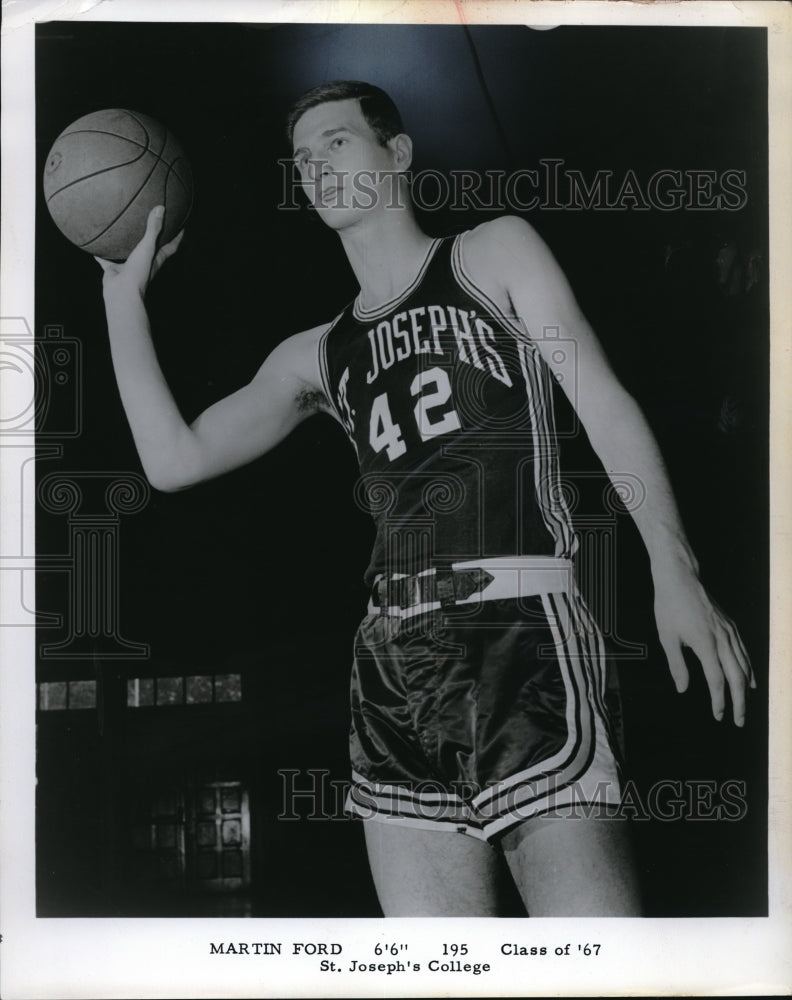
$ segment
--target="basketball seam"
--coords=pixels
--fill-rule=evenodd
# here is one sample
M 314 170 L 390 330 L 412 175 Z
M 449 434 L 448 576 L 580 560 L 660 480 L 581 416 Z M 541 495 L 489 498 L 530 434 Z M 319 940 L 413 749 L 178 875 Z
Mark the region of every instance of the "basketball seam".
M 105 227 L 82 243 L 76 244 L 82 249 L 86 249 L 107 234 L 119 221 L 149 183 L 161 164 L 165 165 L 166 171 L 163 181 L 163 202 L 167 201 L 167 190 L 171 177 L 175 177 L 183 190 L 189 197 L 188 215 L 192 204 L 192 193 L 188 184 L 175 169 L 175 164 L 183 160 L 190 174 L 189 163 L 178 142 L 165 126 L 162 136 L 163 141 L 159 149 L 155 151 L 152 146 L 152 133 L 136 114 L 125 110 L 126 115 L 139 126 L 145 137 L 146 145 L 142 145 L 139 141 L 108 129 L 76 129 L 62 133 L 60 140 L 72 135 L 89 134 L 113 136 L 141 150 L 138 154 L 129 160 L 96 170 L 71 181 L 51 193 L 46 199 L 47 206 L 59 194 L 84 181 L 137 163 L 144 158 L 147 153 L 151 155 L 154 162 L 137 189 L 118 213 L 109 221 Z M 162 155 L 169 144 L 169 139 L 176 147 L 179 154 L 169 161 L 165 160 Z
M 161 156 L 154 152 L 150 144 L 151 140 L 151 135 L 145 125 L 135 113 L 124 109 L 124 113 L 139 125 L 146 138 L 146 146 L 128 136 L 105 129 L 77 129 L 65 132 L 60 135 L 57 142 L 68 136 L 82 134 L 95 134 L 112 136 L 123 140 L 143 150 L 150 152 L 160 160 Z M 143 156 L 142 152 L 138 157 L 81 177 L 58 189 L 49 196 L 47 202 L 56 194 L 80 180 L 89 178 L 105 171 L 115 169 L 135 162 Z M 165 142 L 162 148 L 166 147 L 168 137 L 173 138 L 167 127 L 163 126 L 165 133 Z M 189 167 L 189 162 L 183 154 L 170 162 L 174 163 L 183 158 Z M 175 175 L 186 191 L 188 187 L 176 173 Z
M 128 136 L 113 131 L 109 129 L 96 128 L 94 129 L 82 128 L 78 129 L 68 130 L 61 134 L 60 138 L 70 135 L 95 133 L 100 134 L 111 135 L 125 140 L 138 146 L 142 146 L 140 142 Z M 139 126 L 145 137 L 145 144 L 141 147 L 147 150 L 151 150 L 151 134 L 146 126 L 137 114 L 126 109 L 118 109 L 120 113 L 129 117 Z M 167 128 L 162 126 L 166 134 L 167 140 Z
M 169 162 L 165 161 L 168 168 L 169 173 L 173 173 L 179 181 L 184 189 L 185 193 L 189 193 L 188 187 L 180 177 L 173 170 L 173 165 L 179 159 L 183 159 L 189 164 L 182 151 L 180 158 L 179 156 Z M 145 125 L 134 112 L 128 111 L 126 113 L 136 122 L 137 122 L 146 135 L 147 140 L 150 144 L 151 137 Z M 181 152 L 180 145 L 171 134 L 165 126 L 165 140 L 161 152 L 167 147 L 168 138 L 172 138 Z M 162 160 L 162 157 L 157 154 L 153 155 L 157 155 L 158 159 Z M 167 176 L 165 183 L 167 187 Z
M 175 177 L 184 189 L 185 193 L 189 196 L 189 203 L 187 211 L 188 216 L 191 210 L 193 202 L 193 193 L 179 176 L 173 168 L 175 163 L 177 163 L 181 158 L 187 164 L 189 170 L 189 163 L 185 157 L 181 156 L 171 161 L 168 168 L 169 172 L 165 179 L 165 189 L 167 192 L 167 186 L 170 175 L 171 176 Z
M 147 152 L 171 169 L 173 164 L 182 159 L 189 166 L 189 161 L 183 153 L 169 163 L 159 156 L 149 147 L 140 147 L 138 143 L 134 143 L 143 151 L 131 160 L 110 166 L 86 175 L 69 182 L 50 194 L 45 201 L 46 205 L 57 195 L 80 182 L 97 176 L 103 173 L 124 167 L 139 161 Z M 188 184 L 174 171 L 174 175 L 188 194 L 189 192 Z M 108 132 L 100 134 L 117 135 Z M 87 133 L 92 130 L 83 130 Z
M 146 137 L 147 148 L 151 148 L 151 134 L 146 126 L 134 112 L 126 111 L 130 118 L 138 124 L 143 131 Z M 167 144 L 168 133 L 166 128 L 165 130 L 165 142 L 163 146 Z
M 164 149 L 167 144 L 168 134 L 166 130 L 164 141 L 158 153 L 155 153 L 149 146 L 147 149 L 155 158 L 155 162 L 151 169 L 139 187 L 129 199 L 121 210 L 102 230 L 95 234 L 88 240 L 81 244 L 77 244 L 81 249 L 87 247 L 109 231 L 127 210 L 137 198 L 142 190 L 150 180 L 159 163 L 163 163 L 169 171 L 169 164 L 161 158 L 160 154 Z M 140 124 L 146 132 L 147 138 L 151 139 L 141 122 Z M 131 117 L 135 117 L 130 113 Z
M 72 135 L 87 134 L 109 135 L 123 140 L 129 143 L 145 150 L 150 149 L 150 146 L 144 145 L 137 140 L 125 135 L 104 129 L 82 129 L 64 133 L 59 136 L 57 142 Z
M 63 133 L 59 139 L 69 135 L 86 134 L 95 134 L 108 135 L 119 138 L 143 150 L 137 157 L 126 162 L 102 169 L 73 181 L 54 192 L 46 200 L 47 205 L 55 194 L 66 189 L 81 180 L 96 176 L 102 173 L 137 162 L 143 157 L 146 151 L 151 151 L 151 136 L 148 129 L 133 112 L 122 108 L 122 113 L 128 115 L 142 130 L 147 144 L 143 146 L 132 138 L 104 129 L 77 129 Z M 167 141 L 167 128 L 166 131 L 166 143 Z
M 49 195 L 46 199 L 47 204 L 58 194 L 79 183 L 84 180 L 92 178 L 104 173 L 130 165 L 139 161 L 145 154 L 149 150 L 141 147 L 142 151 L 135 157 L 127 161 L 112 165 L 82 176 L 65 184 Z M 106 134 L 115 134 L 113 133 L 103 133 Z
M 156 163 L 141 186 L 122 212 L 103 230 L 85 243 L 77 245 L 82 249 L 88 246 L 107 233 L 112 226 L 118 221 L 127 209 L 138 196 L 149 181 L 157 167 Z M 163 184 L 163 199 L 166 199 L 168 181 L 171 175 L 180 180 L 186 191 L 186 187 L 170 165 L 159 157 L 156 157 L 158 161 L 166 165 L 167 171 Z M 188 216 L 192 206 L 192 198 L 190 198 L 190 202 L 187 211 Z M 167 212 L 167 203 L 165 206 Z

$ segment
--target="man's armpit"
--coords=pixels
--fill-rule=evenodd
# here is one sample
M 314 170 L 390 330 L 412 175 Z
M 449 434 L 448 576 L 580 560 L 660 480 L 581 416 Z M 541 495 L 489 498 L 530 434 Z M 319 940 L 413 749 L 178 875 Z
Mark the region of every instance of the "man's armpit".
M 297 410 L 302 414 L 308 414 L 316 412 L 326 412 L 330 410 L 328 401 L 324 393 L 318 389 L 305 387 L 298 392 L 296 399 Z

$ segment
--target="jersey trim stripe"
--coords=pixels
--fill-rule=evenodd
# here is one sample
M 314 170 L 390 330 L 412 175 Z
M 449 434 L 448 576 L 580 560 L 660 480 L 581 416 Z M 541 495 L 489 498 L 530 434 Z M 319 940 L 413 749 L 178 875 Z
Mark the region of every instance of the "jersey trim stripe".
M 412 294 L 422 281 L 429 266 L 438 248 L 444 240 L 440 238 L 435 238 L 429 248 L 420 269 L 407 288 L 392 299 L 382 305 L 370 310 L 364 309 L 360 302 L 360 294 L 354 300 L 352 312 L 353 317 L 361 322 L 366 323 L 384 316 L 395 309 L 399 304 Z
M 452 269 L 454 276 L 462 288 L 470 295 L 481 303 L 492 316 L 496 318 L 507 328 L 513 331 L 517 340 L 521 342 L 531 341 L 528 332 L 520 324 L 517 318 L 513 318 L 504 313 L 496 303 L 475 282 L 465 268 L 462 252 L 462 243 L 466 233 L 460 233 L 454 240 L 451 256 Z
M 522 372 L 531 409 L 531 428 L 534 440 L 533 458 L 534 464 L 534 483 L 538 505 L 546 525 L 556 543 L 555 556 L 560 557 L 573 555 L 575 548 L 571 516 L 566 504 L 561 483 L 554 435 L 555 431 L 551 405 L 547 399 L 550 389 L 547 379 L 547 372 L 541 361 L 536 345 L 529 343 L 520 343 L 517 348 Z
M 481 304 L 508 330 L 514 334 L 530 407 L 531 425 L 534 447 L 534 483 L 537 500 L 545 524 L 555 541 L 555 555 L 560 558 L 573 555 L 577 547 L 570 513 L 561 484 L 556 445 L 556 432 L 549 370 L 543 360 L 535 343 L 519 323 L 504 314 L 498 306 L 473 280 L 465 268 L 462 253 L 462 242 L 466 233 L 461 233 L 454 239 L 451 257 L 453 275 L 465 292 Z
M 332 392 L 329 373 L 329 365 L 327 355 L 327 344 L 329 336 L 333 329 L 343 317 L 344 313 L 342 312 L 331 322 L 327 329 L 321 337 L 319 343 L 318 356 L 320 376 L 323 390 L 328 401 L 338 419 L 343 423 Z

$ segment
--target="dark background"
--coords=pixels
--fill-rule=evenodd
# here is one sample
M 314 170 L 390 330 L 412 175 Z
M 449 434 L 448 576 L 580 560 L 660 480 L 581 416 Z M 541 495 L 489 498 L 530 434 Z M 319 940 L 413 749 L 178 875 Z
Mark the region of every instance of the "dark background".
M 748 810 L 739 822 L 636 822 L 636 842 L 650 916 L 765 914 L 768 431 L 767 174 L 766 40 L 764 29 L 561 27 L 551 31 L 499 27 L 53 23 L 37 31 L 37 172 L 56 136 L 73 120 L 99 108 L 124 107 L 161 119 L 177 134 L 192 164 L 196 196 L 183 247 L 150 289 L 149 306 L 159 359 L 186 419 L 251 378 L 270 350 L 289 334 L 331 319 L 355 294 L 355 282 L 336 240 L 307 210 L 280 211 L 285 110 L 299 93 L 328 79 L 361 78 L 382 86 L 395 98 L 416 148 L 415 169 L 518 169 L 557 156 L 589 178 L 600 168 L 646 180 L 658 169 L 745 170 L 748 201 L 740 211 L 533 211 L 526 214 L 554 251 L 620 377 L 641 404 L 660 442 L 704 582 L 739 625 L 759 678 L 745 731 L 712 720 L 704 684 L 697 678 L 683 699 L 675 695 L 653 631 L 648 567 L 628 517 L 619 519 L 617 645 L 646 643 L 646 655 L 620 658 L 628 773 L 644 792 L 659 778 L 746 782 Z M 352 635 L 367 600 L 361 581 L 372 533 L 367 518 L 352 502 L 355 459 L 338 426 L 312 417 L 269 456 L 220 480 L 174 495 L 152 494 L 144 510 L 119 520 L 119 635 L 150 647 L 146 661 L 108 660 L 101 643 L 77 660 L 41 657 L 38 679 L 97 678 L 98 710 L 39 713 L 38 895 L 40 916 L 223 912 L 173 882 L 137 879 L 129 850 L 130 802 L 149 790 L 208 780 L 240 780 L 251 793 L 251 879 L 243 911 L 266 915 L 377 916 L 358 822 L 278 820 L 282 769 L 326 769 L 334 780 L 346 779 L 347 691 Z M 81 346 L 80 435 L 63 439 L 61 458 L 40 456 L 37 475 L 141 471 L 109 365 L 99 267 L 55 230 L 39 194 L 37 217 L 36 333 L 53 324 Z M 242 674 L 243 701 L 227 705 L 125 709 L 126 678 L 232 672 Z M 41 510 L 37 522 L 39 554 L 63 553 L 69 545 L 66 517 Z M 38 609 L 68 615 L 66 576 L 43 569 L 38 578 Z M 421 218 L 431 233 L 459 231 L 492 214 L 439 210 Z M 566 445 L 568 470 L 597 469 L 582 440 Z M 64 630 L 41 628 L 39 643 L 58 642 Z M 46 417 L 57 442 L 57 406 Z

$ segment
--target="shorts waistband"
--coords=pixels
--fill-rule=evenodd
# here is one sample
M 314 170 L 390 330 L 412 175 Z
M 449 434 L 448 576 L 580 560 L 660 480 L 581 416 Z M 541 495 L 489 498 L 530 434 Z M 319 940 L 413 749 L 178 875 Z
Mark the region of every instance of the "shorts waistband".
M 572 560 L 538 556 L 488 558 L 453 563 L 445 567 L 433 567 L 414 575 L 400 574 L 379 577 L 375 582 L 368 610 L 370 614 L 381 613 L 405 618 L 459 605 L 499 599 L 534 596 L 549 593 L 566 593 L 572 589 L 574 581 L 574 565 Z

